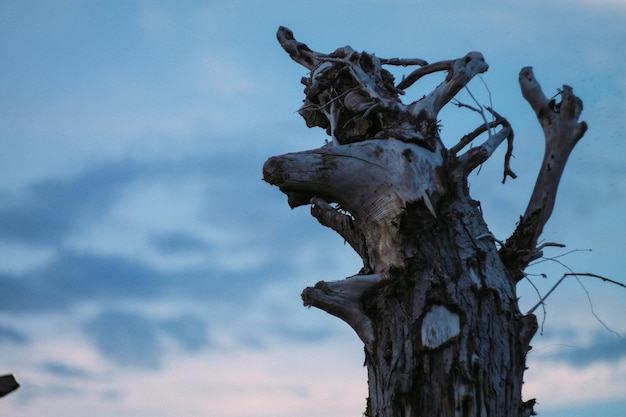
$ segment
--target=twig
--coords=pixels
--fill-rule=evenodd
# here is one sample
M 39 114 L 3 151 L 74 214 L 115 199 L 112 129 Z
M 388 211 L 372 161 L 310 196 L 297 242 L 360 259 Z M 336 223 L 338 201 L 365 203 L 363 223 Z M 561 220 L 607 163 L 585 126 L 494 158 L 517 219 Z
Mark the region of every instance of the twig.
M 562 248 L 566 247 L 566 245 L 559 243 L 551 242 L 547 242 L 540 245 L 535 249 L 538 251 L 539 251 L 545 248 L 546 247 L 557 247 Z
M 459 143 L 450 148 L 451 154 L 455 155 L 466 146 L 483 133 L 487 131 L 489 128 L 493 128 L 505 124 L 505 120 L 496 120 L 491 122 L 487 126 L 482 124 L 470 133 L 463 136 L 459 142 Z M 467 107 L 473 109 L 471 106 L 466 105 L 462 103 L 456 105 L 460 107 Z
M 571 276 L 579 277 L 583 276 L 587 277 L 596 278 L 601 280 L 607 282 L 626 288 L 626 285 L 617 281 L 595 274 L 589 273 L 577 273 L 572 272 L 568 273 L 564 273 L 563 275 L 550 290 L 545 294 L 541 300 L 526 313 L 527 315 L 533 313 L 539 305 L 543 304 L 547 298 L 566 277 Z
M 489 126 L 489 122 L 487 120 L 485 116 L 483 107 L 482 107 L 472 93 L 470 89 L 469 89 L 466 84 L 465 89 L 470 96 L 474 102 L 478 107 L 479 111 L 478 112 L 481 116 L 484 122 L 485 126 L 487 126 L 487 130 L 489 137 L 492 135 L 491 131 L 488 126 Z
M 559 263 L 560 265 L 569 270 L 569 268 L 563 263 L 557 260 L 559 258 L 564 257 L 570 254 L 577 252 L 591 252 L 591 249 L 574 249 L 553 257 L 545 257 L 530 264 L 529 266 L 533 266 L 544 262 L 551 261 Z M 550 245 L 544 244 L 537 248 L 539 250 L 544 246 L 558 246 L 558 244 Z M 565 247 L 565 245 L 562 246 Z
M 584 291 L 588 300 L 588 301 L 592 315 L 594 316 L 599 323 L 601 323 L 604 328 L 608 331 L 614 334 L 619 337 L 621 337 L 619 334 L 607 326 L 605 322 L 597 315 L 594 309 L 590 294 L 589 292 L 579 279 L 577 275 L 575 277 L 577 281 Z M 618 283 L 618 284 L 623 286 L 626 288 L 623 284 Z
M 492 95 L 490 90 L 488 86 L 481 75 L 479 73 L 478 77 L 485 88 L 487 92 L 489 100 L 489 108 L 493 109 L 494 108 L 492 100 Z
M 544 303 L 541 303 L 542 308 L 543 312 L 542 321 L 540 327 L 540 334 L 543 335 L 543 330 L 547 315 L 547 311 Z M 529 278 L 527 274 L 525 277 L 530 284 L 533 288 L 541 300 L 541 294 L 538 288 L 530 278 Z

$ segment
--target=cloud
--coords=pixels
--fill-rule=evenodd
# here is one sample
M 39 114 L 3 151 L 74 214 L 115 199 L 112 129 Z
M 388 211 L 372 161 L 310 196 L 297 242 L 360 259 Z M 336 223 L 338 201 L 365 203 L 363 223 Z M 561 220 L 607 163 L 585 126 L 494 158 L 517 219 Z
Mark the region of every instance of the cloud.
M 192 352 L 210 346 L 210 342 L 205 321 L 198 317 L 188 314 L 184 314 L 177 317 L 164 320 L 159 323 L 160 327 L 170 336 L 177 341 L 184 350 Z
M 162 358 L 167 352 L 167 338 L 173 340 L 186 351 L 191 352 L 200 350 L 210 345 L 205 320 L 190 314 L 185 314 L 161 320 L 150 317 L 134 311 L 112 310 L 101 313 L 90 319 L 84 324 L 83 329 L 98 351 L 106 358 L 121 366 L 126 366 L 149 369 L 160 369 L 162 362 Z
M 67 311 L 72 307 L 85 302 L 124 302 L 130 300 L 157 300 L 172 297 L 186 297 L 193 300 L 204 299 L 204 300 L 227 299 L 236 304 L 244 303 L 258 288 L 285 275 L 261 269 L 254 276 L 244 272 L 233 272 L 202 269 L 185 269 L 165 274 L 138 260 L 127 257 L 70 252 L 66 251 L 49 264 L 35 271 L 22 274 L 0 274 L 0 291 L 6 299 L 0 305 L 0 311 L 19 313 L 27 313 L 51 311 Z
M 0 285 L 15 296 L 0 309 L 24 307 L 40 310 L 70 304 L 81 297 L 88 299 L 116 296 L 124 297 L 155 295 L 153 289 L 165 285 L 176 288 L 175 282 L 165 280 L 165 276 L 184 276 L 193 280 L 239 280 L 249 268 L 267 266 L 271 252 L 258 236 L 265 236 L 269 242 L 274 235 L 291 227 L 291 220 L 282 224 L 272 220 L 273 204 L 254 205 L 249 202 L 262 200 L 276 191 L 259 180 L 262 161 L 257 155 L 214 155 L 195 159 L 152 164 L 129 162 L 119 162 L 97 165 L 69 178 L 40 181 L 6 194 L 0 203 L 0 232 L 3 254 L 14 254 L 14 259 L 3 259 L 4 266 Z
M 528 398 L 538 398 L 542 405 L 548 407 L 570 406 L 576 404 L 582 404 L 597 401 L 610 401 L 622 399 L 626 394 L 626 359 L 618 362 L 609 363 L 599 362 L 583 368 L 570 365 L 564 362 L 539 361 L 531 362 L 530 366 L 525 375 L 524 396 Z
M 77 227 L 90 220 L 98 219 L 115 200 L 117 193 L 138 173 L 135 165 L 115 163 L 93 168 L 78 176 L 67 180 L 43 180 L 35 183 L 22 190 L 7 195 L 0 205 L 0 234 L 5 241 L 15 241 L 19 243 L 57 245 L 71 233 L 77 231 Z
M 15 312 L 42 312 L 52 310 L 66 310 L 79 302 L 112 299 L 144 298 L 157 295 L 162 288 L 164 279 L 161 274 L 138 262 L 120 258 L 65 252 L 48 265 L 37 270 L 23 274 L 9 275 L 0 275 L 0 290 L 7 298 L 0 306 L 0 310 Z
M 106 357 L 120 366 L 126 366 L 157 369 L 160 364 L 160 358 L 163 353 L 163 347 L 158 343 L 157 334 L 154 323 L 137 314 L 126 312 L 108 312 L 100 315 L 85 324 L 84 329 L 88 336 L 100 352 Z
M 49 361 L 40 365 L 40 369 L 44 372 L 55 376 L 63 378 L 82 379 L 90 379 L 91 377 L 89 372 L 81 368 L 70 365 L 60 362 L 53 361 Z
M 566 348 L 559 349 L 559 353 L 547 356 L 552 359 L 561 362 L 565 362 L 577 368 L 584 368 L 599 363 L 615 363 L 626 358 L 626 339 L 612 334 L 608 335 L 605 333 L 596 332 L 594 335 L 590 344 L 582 347 L 576 346 L 570 346 Z
M 27 335 L 11 326 L 4 325 L 0 324 L 0 344 L 5 343 L 9 343 L 19 345 L 23 345 L 29 342 L 29 338 Z
M 153 237 L 152 241 L 156 249 L 164 254 L 177 254 L 191 251 L 206 250 L 208 245 L 201 239 L 188 233 L 178 232 L 172 232 L 170 233 L 159 233 Z

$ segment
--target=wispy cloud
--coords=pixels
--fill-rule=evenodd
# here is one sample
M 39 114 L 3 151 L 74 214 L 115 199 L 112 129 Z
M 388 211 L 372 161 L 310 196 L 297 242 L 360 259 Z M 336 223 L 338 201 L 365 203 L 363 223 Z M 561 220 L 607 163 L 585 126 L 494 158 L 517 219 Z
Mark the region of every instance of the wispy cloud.
M 44 372 L 53 375 L 63 378 L 80 379 L 90 379 L 91 377 L 89 372 L 81 368 L 75 366 L 69 365 L 65 363 L 53 361 L 49 361 L 40 365 L 40 369 Z
M 0 344 L 4 343 L 8 343 L 20 345 L 26 344 L 29 340 L 28 336 L 22 332 L 11 326 L 4 325 L 0 324 Z
M 137 174 L 136 168 L 130 165 L 114 164 L 109 166 L 92 169 L 82 175 L 68 180 L 43 180 L 9 195 L 0 204 L 0 234 L 3 240 L 39 245 L 57 245 L 78 227 L 90 219 L 98 219 L 115 201 L 116 193 Z
M 626 359 L 626 340 L 624 337 L 614 334 L 606 332 L 596 332 L 592 337 L 589 343 L 583 345 L 573 344 L 563 346 L 558 349 L 558 353 L 551 354 L 545 357 L 559 362 L 563 362 L 577 368 L 586 368 L 595 364 L 604 364 L 617 363 Z
M 546 91 L 555 91 L 565 81 L 582 93 L 589 133 L 573 153 L 545 239 L 566 242 L 570 248 L 594 247 L 594 254 L 565 258 L 567 266 L 609 275 L 622 272 L 624 171 L 621 143 L 624 77 L 619 52 L 624 47 L 623 8 L 614 1 L 529 2 L 515 6 L 490 1 L 468 4 L 452 3 L 368 2 L 357 10 L 349 3 L 323 0 L 322 7 L 304 9 L 296 3 L 226 2 L 222 4 L 125 3 L 115 7 L 98 3 L 72 2 L 32 8 L 17 1 L 0 5 L 0 68 L 3 100 L 0 105 L 0 343 L 6 357 L 3 366 L 16 373 L 23 387 L 1 405 L 21 416 L 85 414 L 96 417 L 131 414 L 241 417 L 358 415 L 364 408 L 367 389 L 361 344 L 347 325 L 319 311 L 302 309 L 300 290 L 320 280 L 341 279 L 357 272 L 361 262 L 336 234 L 319 226 L 305 208 L 290 211 L 282 193 L 261 181 L 261 168 L 267 156 L 321 146 L 326 136 L 321 130 L 308 130 L 295 112 L 303 97 L 299 78 L 306 73 L 277 46 L 273 32 L 284 23 L 313 48 L 328 52 L 345 43 L 386 56 L 416 56 L 430 60 L 452 58 L 475 48 L 484 52 L 491 68 L 485 78 L 498 111 L 510 118 L 516 131 L 513 167 L 521 177 L 503 187 L 499 182 L 502 167 L 497 155 L 472 180 L 472 195 L 481 201 L 490 228 L 502 240 L 512 231 L 530 193 L 543 144 L 534 116 L 518 94 L 515 78 L 521 65 L 535 65 Z M 608 333 L 596 334 L 600 325 L 590 314 L 584 291 L 574 282 L 566 282 L 549 298 L 546 336 L 532 343 L 526 389 L 550 410 L 623 397 L 625 345 Z M 589 287 L 598 315 L 621 334 L 622 296 L 593 283 Z M 454 142 L 482 121 L 453 108 L 443 121 L 446 141 Z M 553 263 L 536 265 L 549 279 L 535 279 L 543 293 L 564 268 Z M 434 23 L 453 19 L 447 36 L 415 43 L 425 33 L 438 33 Z M 523 304 L 535 304 L 536 293 L 522 284 Z M 490 99 L 484 87 L 471 87 L 483 104 Z

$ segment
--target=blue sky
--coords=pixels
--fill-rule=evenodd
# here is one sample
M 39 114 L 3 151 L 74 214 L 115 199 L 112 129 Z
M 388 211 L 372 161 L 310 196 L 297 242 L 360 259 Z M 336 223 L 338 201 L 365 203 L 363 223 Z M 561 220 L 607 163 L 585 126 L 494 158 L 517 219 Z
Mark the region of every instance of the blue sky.
M 591 272 L 624 282 L 626 243 L 626 149 L 624 144 L 626 72 L 626 4 L 623 0 L 517 1 L 206 1 L 0 1 L 0 314 L 0 373 L 14 373 L 23 387 L 0 401 L 0 415 L 49 416 L 75 415 L 136 417 L 195 416 L 358 416 L 364 411 L 367 392 L 362 346 L 347 325 L 321 312 L 301 307 L 300 290 L 320 280 L 340 279 L 358 272 L 360 259 L 331 231 L 320 227 L 305 209 L 289 210 L 285 196 L 260 180 L 262 163 L 272 155 L 318 147 L 324 143 L 324 131 L 307 129 L 296 112 L 303 98 L 300 78 L 307 73 L 280 50 L 274 31 L 283 24 L 315 50 L 329 52 L 346 44 L 385 57 L 421 58 L 431 61 L 460 57 L 472 50 L 482 51 L 491 69 L 469 86 L 474 96 L 509 119 L 517 133 L 512 167 L 519 179 L 500 184 L 503 149 L 470 178 L 472 196 L 481 201 L 490 230 L 500 239 L 508 237 L 525 208 L 544 149 L 540 128 L 517 86 L 519 68 L 531 65 L 548 96 L 567 83 L 583 100 L 589 130 L 572 155 L 544 239 L 567 244 L 567 249 L 546 251 L 551 258 L 532 267 L 533 281 L 543 294 L 566 271 Z M 525 384 L 526 398 L 537 397 L 542 417 L 622 416 L 626 401 L 626 290 L 586 278 L 568 278 L 547 301 L 543 334 L 535 337 Z M 481 123 L 480 116 L 451 107 L 441 112 L 443 140 L 450 145 Z M 519 286 L 522 310 L 535 304 L 538 296 L 525 280 Z M 434 75 L 408 93 L 419 97 L 440 81 Z M 471 102 L 467 92 L 458 99 Z

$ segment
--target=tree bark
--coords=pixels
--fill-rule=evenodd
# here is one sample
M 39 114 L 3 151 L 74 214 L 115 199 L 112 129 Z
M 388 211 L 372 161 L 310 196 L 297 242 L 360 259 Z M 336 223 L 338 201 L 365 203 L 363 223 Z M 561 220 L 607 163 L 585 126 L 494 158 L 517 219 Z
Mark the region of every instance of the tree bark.
M 320 223 L 338 232 L 364 260 L 359 274 L 337 281 L 321 281 L 303 291 L 303 304 L 321 309 L 349 323 L 364 344 L 370 391 L 365 415 L 373 417 L 456 416 L 532 416 L 534 400 L 523 401 L 521 392 L 526 354 L 537 327 L 535 315 L 523 315 L 518 308 L 515 286 L 529 262 L 538 256 L 537 240 L 552 210 L 558 183 L 571 150 L 584 133 L 586 124 L 577 122 L 583 103 L 564 85 L 561 104 L 546 99 L 530 68 L 521 69 L 520 82 L 523 94 L 537 114 L 546 136 L 546 156 L 528 207 L 513 235 L 499 249 L 482 216 L 479 203 L 469 197 L 467 175 L 490 157 L 501 142 L 508 141 L 503 176 L 516 178 L 509 166 L 514 132 L 506 120 L 489 108 L 494 119 L 462 138 L 458 145 L 446 150 L 439 136 L 437 113 L 475 76 L 488 68 L 481 54 L 473 51 L 461 58 L 429 64 L 420 59 L 384 59 L 343 47 L 330 54 L 317 53 L 295 39 L 291 31 L 281 26 L 276 37 L 291 57 L 311 71 L 311 77 L 303 79 L 305 98 L 301 113 L 308 125 L 325 128 L 332 140 L 318 149 L 272 157 L 263 165 L 264 180 L 279 187 L 287 196 L 291 207 L 312 204 L 311 213 Z M 447 71 L 447 77 L 437 88 L 414 103 L 404 104 L 398 97 L 422 77 L 436 71 Z M 421 66 L 397 85 L 383 65 L 414 65 Z M 459 155 L 464 147 L 486 132 L 488 139 Z

